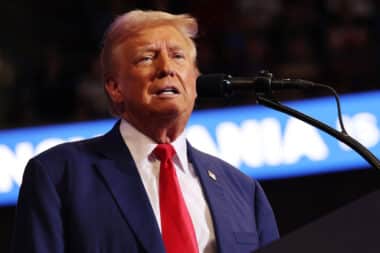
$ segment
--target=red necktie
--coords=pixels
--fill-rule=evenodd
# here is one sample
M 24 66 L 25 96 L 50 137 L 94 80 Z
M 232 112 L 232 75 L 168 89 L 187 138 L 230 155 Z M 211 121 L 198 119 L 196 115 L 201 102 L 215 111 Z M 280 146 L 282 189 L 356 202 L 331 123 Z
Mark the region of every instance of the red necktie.
M 161 161 L 160 165 L 159 186 L 159 193 L 160 211 L 162 236 L 167 253 L 176 253 L 180 252 L 187 253 L 198 253 L 198 248 L 193 225 L 181 192 L 174 166 L 172 159 L 176 152 L 170 144 L 158 144 L 154 151 L 155 156 Z

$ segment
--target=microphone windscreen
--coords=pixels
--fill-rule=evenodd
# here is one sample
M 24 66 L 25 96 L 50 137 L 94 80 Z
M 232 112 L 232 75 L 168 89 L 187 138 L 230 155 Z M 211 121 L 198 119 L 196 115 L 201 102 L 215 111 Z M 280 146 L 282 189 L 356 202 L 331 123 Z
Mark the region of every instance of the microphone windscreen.
M 196 85 L 197 87 L 197 92 L 199 96 L 204 97 L 222 97 L 225 95 L 227 84 L 228 79 L 226 74 L 206 74 L 204 75 L 200 75 L 197 79 Z

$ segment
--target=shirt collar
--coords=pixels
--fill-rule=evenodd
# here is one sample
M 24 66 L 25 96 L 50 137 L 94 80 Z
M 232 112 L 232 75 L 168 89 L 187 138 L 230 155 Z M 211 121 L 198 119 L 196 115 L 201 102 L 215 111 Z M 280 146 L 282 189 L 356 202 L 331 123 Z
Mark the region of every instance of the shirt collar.
M 133 158 L 137 164 L 141 164 L 146 159 L 150 156 L 157 144 L 149 137 L 144 134 L 138 130 L 128 122 L 122 118 L 120 126 L 120 132 L 125 143 L 129 149 Z M 188 172 L 187 146 L 185 133 L 184 132 L 179 135 L 175 141 L 171 143 L 176 152 L 176 155 L 173 160 L 176 165 L 186 173 Z

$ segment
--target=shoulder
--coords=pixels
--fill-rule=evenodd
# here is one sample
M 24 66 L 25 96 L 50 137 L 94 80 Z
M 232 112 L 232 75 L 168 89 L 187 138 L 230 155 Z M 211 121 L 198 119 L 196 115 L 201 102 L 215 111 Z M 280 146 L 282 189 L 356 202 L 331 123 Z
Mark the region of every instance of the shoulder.
M 101 140 L 102 137 L 96 137 L 94 138 L 72 142 L 63 143 L 42 152 L 29 160 L 24 171 L 23 181 L 28 177 L 32 177 L 37 180 L 38 175 L 45 175 L 53 181 L 59 181 L 67 175 L 82 174 L 91 170 L 92 165 L 96 160 L 101 159 L 101 154 L 97 153 L 96 150 L 97 143 Z
M 75 157 L 79 157 L 85 159 L 86 157 L 93 156 L 95 150 L 96 144 L 100 141 L 102 137 L 97 137 L 78 141 L 62 143 L 46 150 L 35 156 L 32 160 L 36 160 L 42 163 L 61 163 L 66 160 L 71 159 L 75 159 Z

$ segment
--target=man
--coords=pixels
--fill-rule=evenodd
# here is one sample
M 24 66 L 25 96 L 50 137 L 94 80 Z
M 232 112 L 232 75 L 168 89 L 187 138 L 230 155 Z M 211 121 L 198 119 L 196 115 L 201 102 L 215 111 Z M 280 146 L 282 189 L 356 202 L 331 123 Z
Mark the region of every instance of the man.
M 108 252 L 250 252 L 278 238 L 278 231 L 272 210 L 259 184 L 223 161 L 194 149 L 185 139 L 184 130 L 193 108 L 196 97 L 196 79 L 198 75 L 196 64 L 196 49 L 192 38 L 197 34 L 197 23 L 192 17 L 155 11 L 140 11 L 136 10 L 120 16 L 111 26 L 105 36 L 102 58 L 106 90 L 113 112 L 121 119 L 112 130 L 103 136 L 83 141 L 63 144 L 53 148 L 30 160 L 25 171 L 19 197 L 13 245 L 13 252 L 77 252 L 83 253 Z

